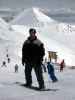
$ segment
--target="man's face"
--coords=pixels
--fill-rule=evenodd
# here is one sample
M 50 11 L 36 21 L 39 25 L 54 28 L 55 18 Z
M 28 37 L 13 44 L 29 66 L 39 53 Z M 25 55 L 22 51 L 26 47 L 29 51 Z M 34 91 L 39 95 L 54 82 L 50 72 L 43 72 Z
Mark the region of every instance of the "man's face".
M 30 33 L 30 37 L 34 38 L 36 33 L 32 31 Z

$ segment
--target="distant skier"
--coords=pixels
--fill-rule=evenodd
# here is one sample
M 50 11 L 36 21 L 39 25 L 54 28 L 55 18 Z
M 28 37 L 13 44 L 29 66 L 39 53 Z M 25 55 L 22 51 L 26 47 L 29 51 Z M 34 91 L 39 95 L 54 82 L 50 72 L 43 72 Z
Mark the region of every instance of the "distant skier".
M 2 67 L 7 67 L 5 60 L 4 62 L 3 60 L 1 68 Z
M 64 59 L 63 59 L 60 64 L 60 72 L 62 72 L 65 66 L 65 62 Z
M 48 73 L 52 81 L 53 82 L 57 82 L 58 80 L 55 75 L 53 63 L 52 65 L 51 62 L 48 62 L 47 65 Z
M 6 55 L 7 59 L 9 56 L 7 53 Z
M 15 68 L 15 72 L 18 72 L 18 65 L 16 63 Z
M 7 59 L 8 63 L 10 63 L 10 58 Z
M 8 64 L 9 62 L 10 64 L 10 59 L 8 54 L 6 54 Z

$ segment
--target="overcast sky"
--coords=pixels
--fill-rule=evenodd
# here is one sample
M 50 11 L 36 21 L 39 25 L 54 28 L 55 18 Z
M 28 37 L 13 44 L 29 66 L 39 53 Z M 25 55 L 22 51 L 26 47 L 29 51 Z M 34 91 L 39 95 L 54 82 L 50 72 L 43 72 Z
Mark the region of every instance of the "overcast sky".
M 43 8 L 57 9 L 62 8 L 70 8 L 75 9 L 75 0 L 0 0 L 0 8 L 29 8 L 27 7 L 37 6 Z

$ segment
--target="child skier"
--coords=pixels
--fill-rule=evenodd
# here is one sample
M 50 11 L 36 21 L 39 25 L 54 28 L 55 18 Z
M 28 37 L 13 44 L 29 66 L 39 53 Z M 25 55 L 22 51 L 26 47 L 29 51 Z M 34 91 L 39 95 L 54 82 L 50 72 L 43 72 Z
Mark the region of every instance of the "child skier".
M 57 82 L 58 80 L 55 75 L 53 63 L 52 65 L 51 62 L 48 62 L 47 65 L 48 73 L 52 81 L 53 82 Z

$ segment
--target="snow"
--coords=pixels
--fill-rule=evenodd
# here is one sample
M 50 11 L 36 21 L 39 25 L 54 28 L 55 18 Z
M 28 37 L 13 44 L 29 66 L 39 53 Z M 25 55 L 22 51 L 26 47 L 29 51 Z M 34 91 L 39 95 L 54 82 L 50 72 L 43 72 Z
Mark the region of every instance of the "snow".
M 44 27 L 43 29 L 39 27 L 38 28 L 36 27 L 34 28 L 37 30 L 37 34 L 36 34 L 40 40 L 44 43 L 46 51 L 46 55 L 47 57 L 48 53 L 47 51 L 51 50 L 49 51 L 53 51 L 57 52 L 58 58 L 59 59 L 65 59 L 67 65 L 75 65 L 74 59 L 75 60 L 74 54 L 74 50 L 72 49 L 70 49 L 72 48 L 68 46 L 69 44 L 67 43 L 72 41 L 68 41 L 66 44 L 67 39 L 65 39 L 66 37 L 65 36 L 60 34 L 59 36 L 58 32 L 56 36 L 55 34 L 57 33 L 49 32 L 48 30 L 49 28 L 48 27 Z M 23 39 L 22 39 L 20 44 L 21 46 L 19 47 L 22 47 L 22 44 L 25 39 L 26 39 L 29 34 L 28 35 L 28 31 L 30 27 L 28 27 L 21 25 L 23 26 L 19 25 L 16 25 L 12 26 L 13 30 L 16 30 L 14 31 L 20 33 L 24 36 Z M 21 51 L 19 51 L 19 55 L 21 56 Z M 65 43 L 60 42 L 62 41 L 65 41 Z M 61 35 L 61 39 L 60 37 Z
M 10 24 L 15 25 L 21 25 L 34 26 L 32 27 L 37 26 L 38 26 L 39 22 L 37 18 L 36 19 L 36 15 L 33 8 L 32 9 L 28 8 L 30 9 L 26 9 L 22 12 L 15 18 L 10 22 Z
M 74 63 L 75 57 L 74 58 L 75 52 L 75 48 L 74 44 L 75 40 L 74 38 L 75 36 L 74 31 L 71 32 L 69 31 L 73 29 L 68 29 L 67 23 L 61 23 L 60 21 L 60 23 L 54 20 L 50 17 L 49 17 L 42 12 L 41 12 L 39 8 L 30 8 L 26 9 L 21 13 L 10 23 L 13 30 L 16 30 L 14 31 L 20 33 L 24 36 L 25 36 L 25 40 L 28 35 L 28 32 L 29 28 L 33 27 L 37 30 L 37 34 L 40 39 L 44 42 L 46 51 L 46 56 L 47 54 L 48 56 L 47 51 L 49 51 L 49 50 L 57 52 L 59 60 L 60 59 L 65 59 L 66 64 L 72 66 L 70 65 L 75 65 L 75 61 Z M 21 51 L 19 51 L 19 55 L 21 56 Z M 22 44 L 24 40 L 24 39 L 23 37 L 22 41 L 23 40 L 21 43 Z M 70 26 L 74 28 L 74 25 Z
M 69 69 L 69 66 L 66 67 L 63 72 L 59 72 L 59 67 L 58 65 L 58 70 L 55 70 L 56 75 L 59 81 L 56 83 L 52 83 L 52 82 L 49 78 L 48 73 L 43 73 L 43 75 L 45 83 L 46 88 L 48 88 L 51 90 L 49 91 L 36 91 L 29 89 L 26 88 L 19 85 L 18 83 L 25 83 L 24 70 L 24 68 L 21 63 L 22 51 L 22 45 L 24 41 L 27 37 L 28 35 L 28 31 L 30 27 L 26 26 L 19 25 L 17 26 L 11 26 L 6 23 L 1 19 L 0 20 L 0 66 L 2 65 L 2 61 L 6 61 L 7 67 L 0 67 L 0 100 L 39 100 L 37 99 L 42 100 L 40 99 L 47 100 L 68 100 L 75 100 L 75 92 L 74 94 L 75 88 L 74 90 L 75 84 L 75 70 Z M 56 29 L 55 31 L 57 24 L 61 30 L 60 26 L 61 27 L 62 25 L 59 24 L 50 19 L 50 23 L 51 22 L 53 23 L 47 24 L 53 26 L 51 27 L 49 26 L 43 26 L 41 30 L 41 27 L 36 27 L 37 31 L 38 35 L 37 33 L 38 38 L 42 40 L 42 42 L 44 42 L 45 47 L 46 51 L 46 55 L 48 50 L 55 51 L 57 51 L 59 56 L 58 57 L 62 59 L 64 58 L 67 64 L 71 65 L 75 65 L 74 59 L 75 61 L 74 52 L 74 48 L 72 48 L 74 45 L 74 37 L 72 41 L 72 35 L 71 37 L 71 41 L 66 40 L 66 38 L 64 34 L 62 34 L 63 32 L 60 33 L 60 36 Z M 23 11 L 28 13 L 28 15 L 25 15 L 26 17 L 27 18 L 29 18 L 29 21 L 26 19 L 29 25 L 30 19 L 31 21 L 34 16 L 34 11 L 29 9 L 28 11 Z M 32 85 L 37 86 L 39 86 L 38 85 L 34 71 L 32 71 L 33 83 Z M 39 15 L 41 14 L 46 20 L 46 22 L 49 21 L 49 17 L 46 16 L 41 13 L 35 11 L 38 15 L 39 23 L 41 19 Z M 17 73 L 14 72 L 14 67 L 16 63 L 19 65 L 19 72 Z M 8 64 L 7 61 L 6 54 L 8 53 L 11 60 L 10 64 L 9 62 Z M 31 19 L 28 16 L 29 14 L 32 16 Z M 70 45 L 68 45 L 69 43 L 73 45 L 72 46 Z M 73 49 L 71 51 L 70 47 Z M 47 25 L 45 22 L 44 25 Z M 30 25 L 32 25 L 32 21 L 31 23 Z M 41 20 L 44 21 L 44 19 Z M 30 13 L 29 13 L 28 12 L 32 12 Z M 50 31 L 49 28 L 49 27 L 50 27 Z M 75 36 L 74 34 L 73 37 Z M 48 21 L 47 19 L 48 17 Z M 11 31 L 10 29 L 11 27 Z M 52 31 L 53 29 L 53 33 Z M 8 52 L 7 50 L 8 48 Z M 70 36 L 69 37 L 70 39 Z
M 48 51 L 53 51 L 57 52 L 58 56 L 58 61 L 60 61 L 60 59 L 65 59 L 66 64 L 69 65 L 75 65 L 74 59 L 75 61 L 75 56 L 74 56 L 75 54 L 74 49 L 75 51 L 74 40 L 75 42 L 74 38 L 75 36 L 74 32 L 67 34 L 69 32 L 63 32 L 64 27 L 66 30 L 67 28 L 67 27 L 65 23 L 59 23 L 55 21 L 41 12 L 38 8 L 34 8 L 30 9 L 31 8 L 24 10 L 19 16 L 12 21 L 15 24 L 17 24 L 14 22 L 18 21 L 16 22 L 25 22 L 21 24 L 25 24 L 24 25 L 12 25 L 10 22 L 8 26 L 7 22 L 6 24 L 3 19 L 1 19 L 1 23 L 0 24 L 1 24 L 0 33 L 1 42 L 0 42 L 2 46 L 2 43 L 5 45 L 1 48 L 9 48 L 11 49 L 12 47 L 12 50 L 8 50 L 11 51 L 9 52 L 14 51 L 14 54 L 11 56 L 15 55 L 15 58 L 18 59 L 18 56 L 21 60 L 21 56 L 22 52 L 21 51 L 24 40 L 26 39 L 29 34 L 28 33 L 29 28 L 31 28 L 31 26 L 35 26 L 33 27 L 36 28 L 37 32 L 37 35 L 39 39 L 44 42 L 46 51 L 46 57 L 48 54 L 47 50 Z M 32 21 L 35 23 L 33 24 L 37 24 L 37 20 L 39 22 L 39 26 L 33 25 Z M 25 23 L 26 21 L 28 23 Z M 43 26 L 40 25 L 44 24 L 43 25 Z M 42 20 L 41 18 L 42 15 Z M 20 23 L 16 23 L 18 24 Z
M 7 28 L 8 26 L 8 25 L 1 17 L 0 19 L 0 27 Z
M 59 72 L 59 70 L 55 70 L 56 74 L 56 77 L 57 75 L 59 81 L 56 83 L 52 83 L 50 79 L 49 78 L 47 73 L 43 73 L 45 84 L 46 87 L 52 89 L 49 91 L 37 91 L 29 89 L 26 88 L 19 85 L 20 84 L 15 84 L 18 82 L 23 83 L 25 82 L 24 75 L 24 70 L 23 66 L 20 67 L 19 65 L 19 71 L 18 73 L 14 73 L 14 71 L 15 70 L 10 70 L 10 66 L 6 68 L 4 67 L 0 68 L 0 100 L 36 100 L 34 99 L 38 100 L 39 98 L 39 100 L 43 99 L 44 100 L 50 100 L 50 99 L 54 100 L 56 99 L 61 100 L 59 99 L 64 100 L 75 100 L 75 95 L 74 91 L 75 83 L 74 85 L 75 81 L 75 70 L 70 70 L 72 69 L 65 68 L 63 72 Z M 38 87 L 37 83 L 36 78 L 34 71 L 32 71 L 33 83 L 34 87 L 35 86 L 37 85 Z M 14 69 L 14 65 L 13 68 Z

